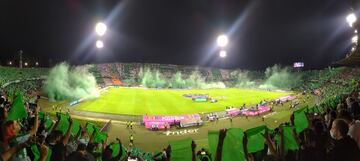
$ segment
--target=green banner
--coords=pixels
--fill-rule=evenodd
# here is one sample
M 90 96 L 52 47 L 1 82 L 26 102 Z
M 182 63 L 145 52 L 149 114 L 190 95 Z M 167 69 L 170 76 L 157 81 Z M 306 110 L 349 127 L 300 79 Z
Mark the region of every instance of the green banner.
M 303 131 L 305 129 L 309 127 L 309 123 L 307 117 L 305 113 L 305 109 L 307 108 L 303 108 L 303 109 L 298 110 L 294 112 L 294 124 L 296 132 L 299 133 Z
M 169 142 L 169 143 L 171 147 L 171 161 L 192 161 L 192 140 L 191 138 L 187 138 L 187 139 L 172 141 Z
M 247 137 L 247 147 L 248 153 L 252 153 L 260 151 L 264 149 L 265 140 L 263 136 L 264 132 L 265 134 L 266 127 L 267 126 L 263 125 L 261 126 L 246 130 L 245 133 Z
M 28 115 L 24 105 L 24 103 L 22 94 L 18 93 L 17 93 L 15 97 L 16 97 L 13 102 L 12 106 L 8 114 L 7 120 L 16 120 L 20 119 L 27 118 Z

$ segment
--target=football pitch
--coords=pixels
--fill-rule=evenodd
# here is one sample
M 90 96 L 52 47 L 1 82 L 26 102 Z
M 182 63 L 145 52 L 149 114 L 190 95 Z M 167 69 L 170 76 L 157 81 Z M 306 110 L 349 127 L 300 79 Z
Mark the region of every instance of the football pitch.
M 110 88 L 101 94 L 100 97 L 82 102 L 73 107 L 77 110 L 105 113 L 133 115 L 176 115 L 218 111 L 223 110 L 228 106 L 241 107 L 245 102 L 246 106 L 258 104 L 262 100 L 268 100 L 291 94 L 290 92 L 270 91 L 264 90 L 231 88 L 221 89 L 191 89 L 187 90 L 177 89 L 155 89 L 133 88 Z M 182 96 L 185 94 L 208 94 L 210 97 L 219 100 L 215 103 L 208 102 L 196 102 L 189 98 Z

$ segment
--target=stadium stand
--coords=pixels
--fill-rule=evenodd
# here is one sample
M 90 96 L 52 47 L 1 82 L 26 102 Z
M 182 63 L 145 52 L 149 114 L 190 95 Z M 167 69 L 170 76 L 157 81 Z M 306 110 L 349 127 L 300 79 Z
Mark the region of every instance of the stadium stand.
M 1 160 L 8 160 L 104 160 L 145 160 L 149 161 L 204 160 L 222 161 L 245 160 L 253 161 L 264 160 L 309 161 L 314 160 L 337 161 L 360 161 L 360 137 L 359 133 L 360 128 L 359 83 L 360 68 L 330 68 L 319 71 L 313 71 L 305 72 L 306 84 L 300 87 L 305 90 L 312 91 L 318 89 L 321 93 L 322 100 L 319 106 L 300 108 L 294 112 L 289 122 L 285 123 L 274 129 L 264 126 L 255 127 L 245 131 L 237 128 L 226 129 L 218 131 L 209 131 L 208 135 L 209 149 L 198 148 L 196 152 L 196 143 L 191 138 L 171 141 L 167 147 L 154 153 L 144 151 L 139 147 L 125 145 L 119 140 L 111 142 L 107 140 L 107 133 L 98 124 L 91 122 L 84 123 L 79 120 L 72 119 L 67 113 L 59 113 L 53 118 L 49 114 L 41 112 L 35 101 L 25 97 L 35 97 L 30 94 L 39 90 L 42 83 L 35 81 L 15 81 L 39 77 L 46 75 L 47 69 L 23 69 L 0 67 L 1 86 L 10 82 L 15 82 L 2 88 L 0 100 L 1 112 L 0 119 L 2 128 L 0 144 Z M 109 79 L 109 84 L 113 84 L 112 79 L 116 73 L 118 78 L 124 79 L 128 76 L 136 76 L 140 71 L 141 65 L 118 64 L 112 65 L 101 64 L 90 70 L 99 79 Z M 222 75 L 222 79 L 226 79 L 222 72 L 203 70 L 202 75 L 207 76 Z M 164 73 L 168 70 L 174 70 L 175 66 L 162 69 Z M 24 92 L 15 92 L 16 88 L 21 88 Z M 29 103 L 35 103 L 35 106 L 30 107 Z M 186 71 L 186 68 L 176 69 Z M 223 116 L 222 112 L 216 115 Z M 160 66 L 152 66 L 157 69 Z

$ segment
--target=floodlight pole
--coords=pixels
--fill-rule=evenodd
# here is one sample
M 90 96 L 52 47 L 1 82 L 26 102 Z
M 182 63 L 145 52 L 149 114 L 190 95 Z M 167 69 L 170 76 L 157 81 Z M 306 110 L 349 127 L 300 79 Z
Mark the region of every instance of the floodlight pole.
M 22 59 L 23 59 L 22 55 L 23 51 L 21 50 L 18 51 L 19 55 L 19 68 L 22 68 Z

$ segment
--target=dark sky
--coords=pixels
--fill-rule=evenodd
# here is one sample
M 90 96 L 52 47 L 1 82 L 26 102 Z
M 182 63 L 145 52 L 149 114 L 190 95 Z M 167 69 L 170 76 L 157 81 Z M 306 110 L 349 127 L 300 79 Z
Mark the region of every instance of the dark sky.
M 138 62 L 176 64 L 190 64 L 231 68 L 263 69 L 276 63 L 289 65 L 296 61 L 304 61 L 306 66 L 312 68 L 322 68 L 343 57 L 351 47 L 352 29 L 345 23 L 345 17 L 350 12 L 348 0 L 202 0 L 126 0 L 122 1 L 108 0 L 35 0 L 31 1 L 17 0 L 0 0 L 0 59 L 6 60 L 12 59 L 17 50 L 23 49 L 25 57 L 45 63 L 50 58 L 54 60 L 65 60 L 75 64 L 107 62 Z M 94 33 L 94 25 L 101 20 L 105 20 L 108 25 L 108 31 L 103 39 L 105 44 L 104 48 L 100 50 L 95 49 L 94 45 L 97 38 Z M 228 57 L 220 59 L 218 55 L 219 49 L 214 47 L 216 38 L 219 33 L 228 33 L 231 42 L 227 48 Z

